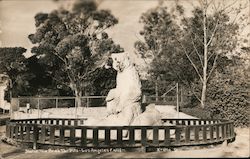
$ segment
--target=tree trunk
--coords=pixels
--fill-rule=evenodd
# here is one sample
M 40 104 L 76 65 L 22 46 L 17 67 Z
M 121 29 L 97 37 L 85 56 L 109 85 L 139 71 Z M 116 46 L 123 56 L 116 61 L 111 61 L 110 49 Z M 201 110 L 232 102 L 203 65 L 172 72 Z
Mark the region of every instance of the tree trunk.
M 208 53 L 207 38 L 207 32 L 206 19 L 207 21 L 206 12 L 206 4 L 204 4 L 203 15 L 203 24 L 204 40 L 204 58 L 203 75 L 202 87 L 201 102 L 201 107 L 204 108 L 205 108 L 206 95 L 207 83 L 207 71 L 208 59 L 207 55 L 208 57 Z
M 75 98 L 76 96 L 75 103 L 76 108 L 77 107 L 81 107 L 81 102 L 82 92 L 77 90 L 75 90 Z
M 201 100 L 201 107 L 204 108 L 205 108 L 206 95 L 206 91 L 207 83 L 204 81 L 202 85 L 202 89 Z
M 158 102 L 159 99 L 158 98 L 159 95 L 158 90 L 158 77 L 155 83 L 155 92 L 156 100 L 155 98 L 156 102 Z

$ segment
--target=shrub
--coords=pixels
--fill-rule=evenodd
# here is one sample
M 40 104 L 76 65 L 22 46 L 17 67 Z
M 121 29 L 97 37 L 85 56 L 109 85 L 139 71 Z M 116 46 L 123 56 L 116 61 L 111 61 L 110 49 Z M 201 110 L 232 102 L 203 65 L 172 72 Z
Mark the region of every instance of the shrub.
M 249 94 L 249 78 L 246 78 L 237 72 L 233 74 L 221 74 L 216 77 L 209 83 L 207 93 L 207 99 L 205 109 L 200 108 L 195 100 L 191 100 L 191 102 L 180 109 L 183 112 L 196 117 L 201 118 L 225 119 L 233 121 L 235 126 L 240 127 L 250 126 L 250 122 L 249 115 L 250 117 Z
M 243 127 L 244 126 L 249 126 L 249 101 L 247 100 L 248 96 L 247 90 L 247 83 L 242 80 L 234 80 L 236 81 L 219 79 L 219 80 L 212 82 L 214 83 L 210 85 L 208 92 L 208 104 L 206 109 L 211 112 L 212 117 L 215 118 L 220 118 L 234 121 L 235 126 Z

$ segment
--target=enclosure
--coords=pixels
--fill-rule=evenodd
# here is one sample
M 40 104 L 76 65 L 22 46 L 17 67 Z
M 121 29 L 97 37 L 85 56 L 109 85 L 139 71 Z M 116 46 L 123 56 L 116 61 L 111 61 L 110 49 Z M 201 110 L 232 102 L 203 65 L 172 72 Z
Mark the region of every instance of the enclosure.
M 35 149 L 44 147 L 45 146 L 57 146 L 81 148 L 137 148 L 141 147 L 146 148 L 152 148 L 163 147 L 170 148 L 184 146 L 206 145 L 219 143 L 224 141 L 231 142 L 234 140 L 235 136 L 233 122 L 224 120 L 187 119 L 162 119 L 162 122 L 170 126 L 84 126 L 84 121 L 87 119 L 35 119 L 13 120 L 6 123 L 6 136 L 22 144 L 27 144 Z M 152 132 L 152 137 L 150 140 L 147 135 Z M 117 134 L 115 138 L 111 135 L 113 133 Z M 139 134 L 139 138 L 135 138 L 135 134 Z M 160 134 L 164 134 L 162 138 Z M 104 135 L 104 138 L 99 136 Z

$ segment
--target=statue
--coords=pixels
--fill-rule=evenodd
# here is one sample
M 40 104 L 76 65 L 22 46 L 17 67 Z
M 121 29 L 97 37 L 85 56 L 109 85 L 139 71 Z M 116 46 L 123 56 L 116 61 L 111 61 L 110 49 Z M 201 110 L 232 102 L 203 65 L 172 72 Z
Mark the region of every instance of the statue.
M 116 71 L 117 69 L 117 85 L 115 89 L 110 90 L 106 99 L 108 116 L 116 115 L 122 113 L 120 114 L 124 117 L 123 120 L 124 125 L 130 125 L 134 118 L 138 116 L 141 112 L 141 108 L 140 103 L 142 93 L 141 92 L 141 83 L 139 77 L 139 75 L 134 66 L 131 62 L 127 54 L 128 53 L 118 53 L 116 54 L 112 54 L 111 57 L 113 60 L 113 66 Z
M 142 114 L 141 102 L 141 98 L 142 94 L 141 89 L 141 84 L 138 72 L 132 62 L 131 62 L 127 53 L 115 53 L 111 55 L 113 62 L 113 67 L 117 72 L 117 83 L 116 88 L 110 90 L 106 98 L 107 106 L 107 116 L 103 119 L 93 119 L 89 118 L 84 125 L 101 126 L 118 126 L 139 125 L 157 125 L 161 124 L 161 116 L 160 112 L 153 107 L 148 107 Z

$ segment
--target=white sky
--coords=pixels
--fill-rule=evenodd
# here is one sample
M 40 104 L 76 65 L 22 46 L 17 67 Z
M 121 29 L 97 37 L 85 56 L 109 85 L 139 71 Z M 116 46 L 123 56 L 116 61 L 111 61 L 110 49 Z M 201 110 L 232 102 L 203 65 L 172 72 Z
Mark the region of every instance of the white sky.
M 21 46 L 28 49 L 27 54 L 30 54 L 30 48 L 33 46 L 27 37 L 30 34 L 35 32 L 35 26 L 34 17 L 36 13 L 41 12 L 49 12 L 57 8 L 61 5 L 70 2 L 66 0 L 59 3 L 56 3 L 51 0 L 2 0 L 0 3 L 0 46 L 5 47 Z M 126 51 L 130 52 L 133 59 L 137 59 L 134 53 L 134 42 L 140 38 L 139 33 L 143 26 L 139 22 L 139 18 L 141 14 L 149 9 L 154 7 L 158 4 L 158 0 L 103 0 L 99 7 L 102 9 L 110 9 L 113 14 L 119 19 L 119 23 L 111 29 L 109 31 L 110 36 L 114 39 L 114 41 L 124 47 Z M 183 0 L 179 2 L 186 8 L 187 14 L 189 13 L 192 6 L 189 0 Z M 170 6 L 173 4 L 174 0 L 167 0 L 163 2 L 165 5 Z M 249 0 L 240 0 L 243 1 L 249 2 Z M 249 15 L 250 17 L 250 11 L 248 7 Z

